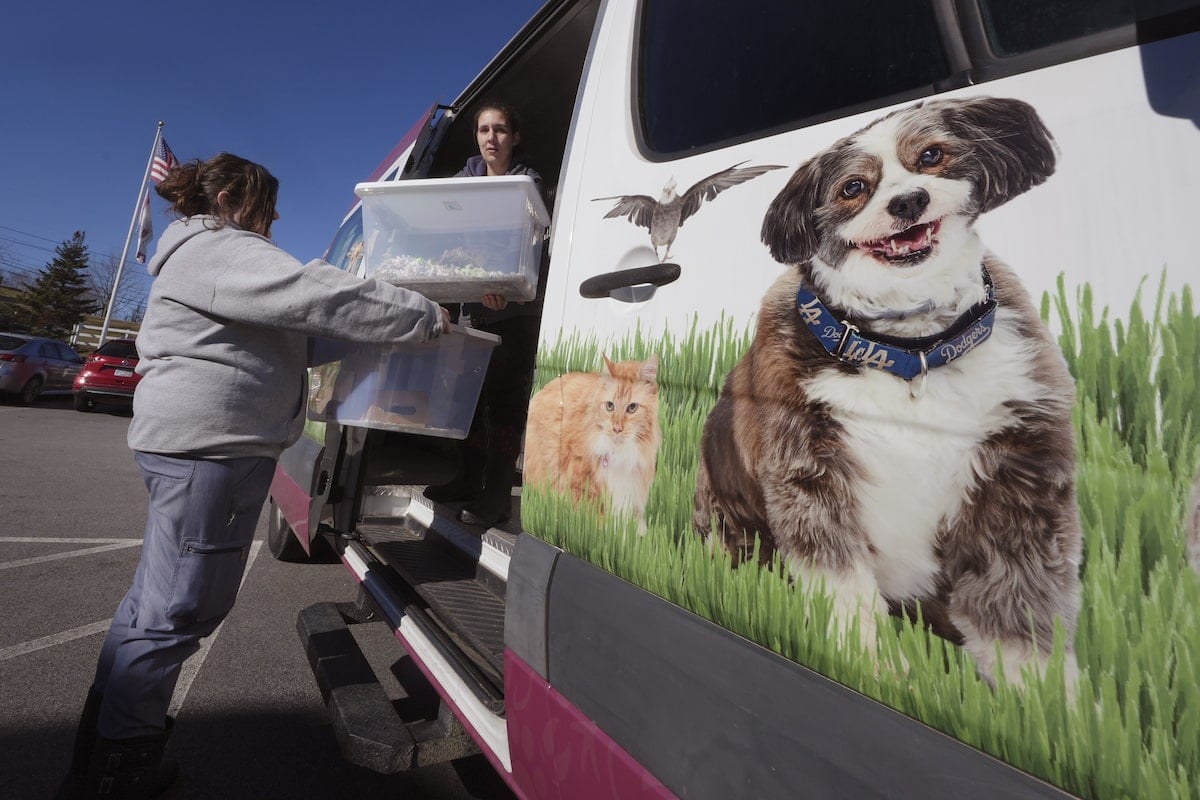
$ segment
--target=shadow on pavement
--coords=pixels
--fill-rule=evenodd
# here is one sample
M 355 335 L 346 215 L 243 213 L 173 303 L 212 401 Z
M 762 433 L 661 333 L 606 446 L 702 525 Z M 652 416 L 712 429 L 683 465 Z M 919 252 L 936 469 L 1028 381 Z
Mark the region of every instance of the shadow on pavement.
M 305 798 L 422 798 L 426 800 L 509 800 L 513 795 L 482 755 L 397 775 L 382 775 L 346 763 L 339 756 L 330 726 L 306 716 L 267 712 L 180 719 L 167 752 L 181 764 L 180 781 L 161 797 L 165 800 L 251 800 L 301 800 Z M 0 796 L 9 800 L 34 800 L 51 797 L 66 769 L 75 729 L 14 726 L 0 730 Z

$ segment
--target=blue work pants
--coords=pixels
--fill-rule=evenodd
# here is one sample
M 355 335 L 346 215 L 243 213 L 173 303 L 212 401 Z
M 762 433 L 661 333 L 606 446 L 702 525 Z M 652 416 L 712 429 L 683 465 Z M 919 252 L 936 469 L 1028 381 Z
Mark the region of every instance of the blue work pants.
M 212 633 L 234 606 L 258 520 L 273 477 L 274 459 L 257 457 L 210 460 L 134 452 L 151 498 L 141 555 L 130 589 L 119 605 L 101 651 L 93 687 L 103 692 L 104 698 L 97 726 L 101 735 L 109 739 L 123 739 L 161 733 L 183 662 L 198 649 L 200 639 Z

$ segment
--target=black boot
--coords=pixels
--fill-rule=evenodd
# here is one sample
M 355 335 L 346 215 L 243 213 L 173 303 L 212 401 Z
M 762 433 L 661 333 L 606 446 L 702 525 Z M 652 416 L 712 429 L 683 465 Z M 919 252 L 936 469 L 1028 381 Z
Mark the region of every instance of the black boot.
M 482 490 L 482 480 L 478 474 L 472 475 L 466 471 L 462 471 L 447 483 L 428 486 L 423 493 L 426 498 L 432 501 L 440 503 L 446 503 L 470 500 L 478 496 Z
M 484 472 L 484 488 L 479 497 L 463 507 L 458 514 L 458 519 L 466 524 L 489 527 L 501 524 L 509 520 L 512 513 L 512 490 L 516 473 L 516 460 L 520 452 L 521 438 L 521 429 L 510 426 L 496 426 L 492 432 L 492 447 L 487 451 Z
M 510 519 L 512 510 L 511 487 L 506 494 L 501 495 L 497 492 L 490 493 L 486 491 L 480 497 L 464 506 L 457 514 L 458 520 L 469 525 L 489 528 L 502 524 Z
M 66 777 L 54 795 L 54 800 L 81 800 L 84 796 L 86 775 L 94 746 L 98 735 L 96 727 L 103 699 L 103 692 L 91 687 L 88 693 L 77 728 L 71 760 Z
M 467 438 L 459 443 L 457 456 L 458 460 L 457 474 L 447 483 L 428 486 L 423 493 L 426 498 L 436 503 L 448 503 L 472 500 L 478 497 L 484 488 L 484 463 L 486 459 L 486 422 L 477 415 Z
M 164 760 L 163 756 L 169 733 L 168 729 L 156 734 L 119 740 L 112 740 L 97 736 L 86 776 L 86 800 L 145 800 L 159 795 L 173 784 L 178 775 L 178 766 L 173 760 Z

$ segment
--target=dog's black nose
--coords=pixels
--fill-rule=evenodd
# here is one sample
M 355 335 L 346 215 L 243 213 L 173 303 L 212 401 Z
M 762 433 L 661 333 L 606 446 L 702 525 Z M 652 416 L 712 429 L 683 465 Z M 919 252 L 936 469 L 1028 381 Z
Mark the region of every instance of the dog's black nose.
M 917 220 L 929 205 L 930 199 L 928 192 L 922 188 L 905 194 L 896 196 L 888 204 L 887 209 L 892 216 L 906 221 L 913 222 Z

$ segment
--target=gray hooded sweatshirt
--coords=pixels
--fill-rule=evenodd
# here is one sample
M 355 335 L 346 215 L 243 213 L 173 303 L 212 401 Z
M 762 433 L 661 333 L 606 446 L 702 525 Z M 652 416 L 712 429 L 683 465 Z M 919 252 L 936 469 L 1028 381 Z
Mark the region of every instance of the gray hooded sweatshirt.
M 148 268 L 155 277 L 145 318 L 137 339 L 141 380 L 134 398 L 134 416 L 128 432 L 128 446 L 137 451 L 214 458 L 261 456 L 275 458 L 300 436 L 304 420 L 309 336 L 365 343 L 420 342 L 440 335 L 441 315 L 438 305 L 419 294 L 372 279 L 363 280 L 319 260 L 304 265 L 262 236 L 228 225 L 216 229 L 215 217 L 197 216 L 173 222 L 163 234 Z

